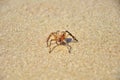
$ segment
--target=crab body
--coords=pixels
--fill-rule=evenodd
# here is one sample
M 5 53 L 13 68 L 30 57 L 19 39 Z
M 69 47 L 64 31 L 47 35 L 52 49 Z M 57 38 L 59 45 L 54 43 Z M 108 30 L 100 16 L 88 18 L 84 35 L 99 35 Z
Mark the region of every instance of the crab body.
M 60 45 L 64 45 L 68 47 L 69 51 L 70 54 L 71 47 L 68 43 L 72 41 L 72 40 L 79 41 L 68 31 L 55 31 L 57 32 L 53 32 L 48 36 L 47 41 L 47 47 L 49 47 L 50 48 L 49 53 L 51 53 L 55 47 L 56 47 Z M 54 41 L 56 44 L 56 46 L 54 46 L 51 50 L 51 43 Z M 48 45 L 48 43 L 49 43 L 49 44 Z

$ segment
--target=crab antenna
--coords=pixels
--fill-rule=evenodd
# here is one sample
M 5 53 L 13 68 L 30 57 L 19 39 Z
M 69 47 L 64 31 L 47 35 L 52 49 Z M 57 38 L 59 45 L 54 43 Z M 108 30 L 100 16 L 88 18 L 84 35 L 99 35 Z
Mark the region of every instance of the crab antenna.
M 78 41 L 70 32 L 66 30 L 65 32 L 67 32 L 71 37 L 72 35 L 72 38 L 78 42 Z

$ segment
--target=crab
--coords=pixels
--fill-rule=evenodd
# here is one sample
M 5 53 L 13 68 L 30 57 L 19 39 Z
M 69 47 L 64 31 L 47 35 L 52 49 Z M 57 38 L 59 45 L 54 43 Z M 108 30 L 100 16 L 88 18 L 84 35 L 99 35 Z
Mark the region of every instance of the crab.
M 71 53 L 71 50 L 72 48 L 68 43 L 72 42 L 73 40 L 77 42 L 79 41 L 70 33 L 70 32 L 66 30 L 67 31 L 60 31 L 52 32 L 48 37 L 46 43 L 47 41 L 47 47 L 49 47 L 49 53 L 51 53 L 57 46 L 62 45 L 66 46 L 68 48 L 68 52 Z M 56 45 L 51 48 L 51 46 L 53 42 L 56 44 Z

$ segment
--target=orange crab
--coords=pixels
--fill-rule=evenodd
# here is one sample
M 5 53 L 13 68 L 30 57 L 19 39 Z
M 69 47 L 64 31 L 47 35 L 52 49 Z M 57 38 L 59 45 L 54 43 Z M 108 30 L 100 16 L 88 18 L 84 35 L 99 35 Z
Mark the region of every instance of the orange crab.
M 60 45 L 62 45 L 67 46 L 69 53 L 71 52 L 71 48 L 72 48 L 68 43 L 74 40 L 78 42 L 78 40 L 68 31 L 55 31 L 57 32 L 53 32 L 48 36 L 47 41 L 47 48 L 48 46 L 50 50 L 49 51 L 50 54 L 54 49 L 55 48 Z M 53 41 L 57 44 L 51 49 L 51 44 Z M 49 44 L 48 45 L 48 43 L 49 43 Z

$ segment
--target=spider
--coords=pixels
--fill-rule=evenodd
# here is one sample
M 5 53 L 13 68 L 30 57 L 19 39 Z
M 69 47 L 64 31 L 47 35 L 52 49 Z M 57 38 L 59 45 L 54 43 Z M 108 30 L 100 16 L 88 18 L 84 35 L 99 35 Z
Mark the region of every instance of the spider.
M 47 41 L 47 47 L 49 47 L 49 53 L 51 53 L 57 46 L 62 45 L 67 46 L 69 53 L 71 52 L 71 48 L 72 48 L 68 43 L 72 41 L 73 40 L 75 40 L 77 42 L 79 41 L 68 31 L 55 31 L 57 32 L 53 32 L 48 36 Z M 52 42 L 53 42 L 57 43 L 56 44 L 51 50 L 51 47 Z M 49 44 L 48 45 L 48 43 L 49 43 Z

